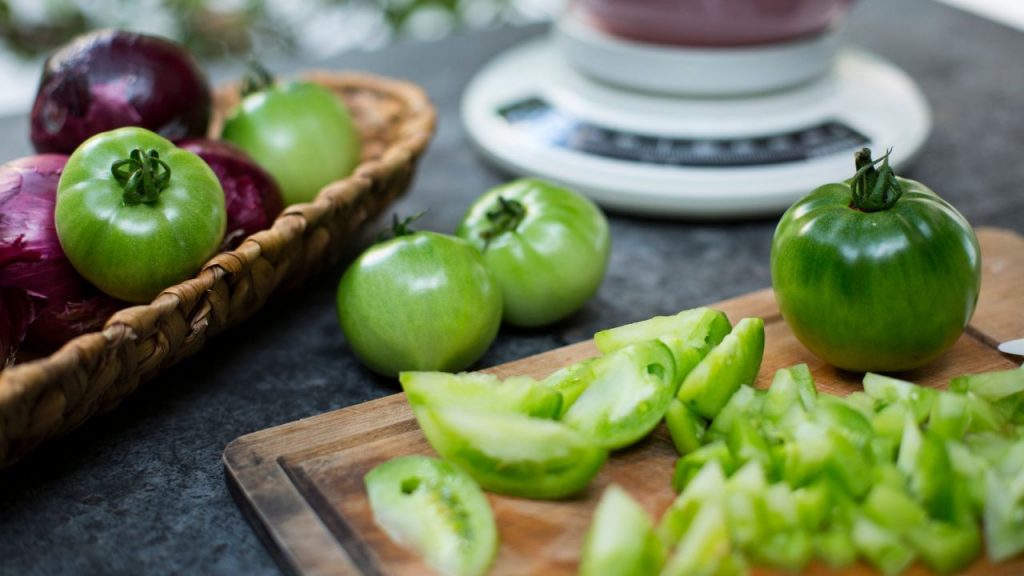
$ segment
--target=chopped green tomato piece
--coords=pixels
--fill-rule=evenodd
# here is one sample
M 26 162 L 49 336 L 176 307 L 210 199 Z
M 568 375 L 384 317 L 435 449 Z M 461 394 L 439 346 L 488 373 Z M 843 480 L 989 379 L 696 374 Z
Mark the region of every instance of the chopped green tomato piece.
M 725 493 L 726 476 L 720 464 L 716 461 L 712 460 L 702 467 L 673 502 L 663 515 L 656 530 L 658 537 L 667 548 L 675 547 L 683 535 L 690 527 L 697 512 L 704 502 L 719 502 Z
M 967 446 L 960 442 L 949 441 L 946 445 L 953 470 L 961 480 L 966 488 L 973 510 L 979 512 L 984 509 L 985 497 L 985 475 L 989 466 L 983 459 L 975 455 Z
M 713 348 L 695 368 L 684 379 L 679 389 L 678 398 L 693 407 L 698 414 L 707 419 L 713 419 L 723 407 L 736 390 L 743 385 L 752 385 L 756 378 L 762 359 L 764 347 L 764 321 L 759 318 L 743 318 L 717 347 Z
M 801 520 L 796 499 L 793 490 L 786 484 L 781 482 L 769 485 L 764 494 L 766 509 L 766 518 L 769 529 L 773 532 L 780 532 L 793 530 L 799 528 Z
M 740 386 L 732 395 L 711 423 L 708 429 L 708 439 L 724 439 L 730 435 L 736 420 L 749 418 L 758 411 L 758 398 L 753 387 L 749 386 Z
M 738 464 L 728 446 L 724 441 L 716 441 L 700 447 L 700 448 L 681 457 L 677 462 L 672 481 L 673 488 L 678 492 L 682 492 L 689 484 L 709 462 L 717 462 L 727 475 L 736 470 Z
M 928 422 L 928 430 L 941 437 L 947 439 L 959 440 L 966 432 L 969 425 L 969 417 L 967 407 L 967 399 L 961 394 L 945 392 L 939 394 L 932 407 Z
M 765 417 L 777 420 L 781 418 L 791 409 L 796 407 L 805 411 L 813 411 L 817 403 L 817 395 L 812 376 L 806 363 L 793 366 L 776 371 L 772 382 L 764 401 L 763 410 Z
M 861 391 L 856 391 L 851 393 L 844 398 L 847 404 L 860 412 L 866 417 L 871 418 L 874 414 L 875 400 L 865 392 Z
M 734 421 L 732 430 L 727 440 L 727 445 L 738 463 L 756 461 L 762 464 L 767 471 L 774 471 L 775 467 L 772 454 L 764 437 L 761 433 L 749 419 L 739 418 Z
M 828 429 L 828 438 L 832 443 L 832 456 L 829 460 L 828 467 L 828 472 L 848 494 L 856 498 L 864 496 L 871 487 L 870 463 L 861 450 L 856 446 L 843 434 L 833 429 Z
M 707 424 L 688 407 L 677 399 L 673 398 L 665 414 L 665 420 L 673 442 L 680 455 L 685 455 L 698 449 L 701 445 Z
M 879 436 L 892 440 L 897 443 L 901 441 L 908 418 L 916 423 L 916 419 L 910 408 L 906 404 L 897 402 L 892 404 L 885 405 L 872 417 L 872 427 Z
M 543 385 L 556 391 L 561 395 L 562 401 L 557 418 L 561 419 L 594 379 L 592 365 L 597 358 L 590 358 L 559 369 L 541 381 Z
M 814 532 L 818 530 L 826 520 L 829 510 L 829 491 L 826 483 L 817 483 L 794 490 L 793 494 L 801 528 Z
M 863 414 L 851 407 L 840 398 L 825 395 L 820 399 L 817 409 L 814 413 L 815 420 L 822 423 L 837 432 L 843 435 L 861 450 L 868 449 L 875 433 L 872 423 Z
M 850 530 L 840 526 L 832 526 L 827 530 L 817 533 L 812 537 L 815 554 L 831 567 L 836 568 L 848 566 L 856 561 L 857 555 L 857 550 L 852 538 Z
M 947 574 L 961 571 L 973 562 L 981 553 L 981 534 L 976 524 L 957 525 L 933 521 L 913 528 L 906 532 L 907 539 L 927 565 L 937 572 Z
M 928 415 L 937 394 L 936 390 L 919 386 L 913 383 L 869 372 L 864 375 L 863 384 L 865 392 L 877 401 L 887 405 L 897 402 L 903 402 L 912 408 L 917 422 L 921 424 Z
M 1024 551 L 1024 502 L 1012 498 L 1009 487 L 994 471 L 990 470 L 986 473 L 986 498 L 983 519 L 987 553 L 990 560 L 997 563 L 1010 558 Z
M 802 569 L 810 562 L 813 552 L 813 544 L 809 533 L 801 530 L 792 530 L 772 533 L 766 538 L 754 544 L 748 551 L 751 557 L 758 563 L 777 568 L 793 571 L 798 571 Z
M 893 487 L 883 484 L 879 484 L 874 487 L 865 499 L 862 506 L 864 513 L 873 521 L 883 527 L 902 533 L 912 528 L 921 526 L 928 521 L 928 515 L 925 510 L 906 493 Z
M 597 507 L 583 546 L 581 563 L 579 572 L 581 576 L 642 576 L 659 573 L 666 559 L 666 551 L 654 532 L 653 522 L 645 510 L 624 490 L 613 484 L 606 489 Z
M 995 402 L 1013 396 L 1024 396 L 1024 370 L 1014 369 L 957 377 L 950 381 L 950 390 L 957 392 L 972 392 L 978 396 L 990 402 Z
M 503 382 L 495 376 L 481 372 L 453 374 L 442 372 L 401 372 L 398 377 L 410 404 L 415 407 L 420 406 L 458 407 L 488 411 L 515 412 L 539 418 L 554 418 L 558 415 L 562 401 L 561 394 L 531 378 L 522 376 L 509 378 Z
M 853 524 L 852 539 L 859 552 L 873 565 L 885 575 L 894 575 L 902 573 L 911 563 L 915 556 L 914 550 L 901 541 L 897 534 L 873 522 L 865 517 L 858 517 Z
M 594 361 L 590 367 L 594 379 L 572 405 L 563 417 L 564 423 L 578 430 L 599 445 L 609 449 L 625 447 L 644 437 L 660 422 L 673 398 L 674 388 L 674 360 L 668 348 L 659 341 L 651 340 L 619 349 Z
M 415 410 L 421 429 L 432 447 L 443 457 L 466 471 L 486 489 L 496 492 L 535 499 L 553 499 L 572 495 L 584 489 L 606 460 L 608 452 L 569 426 L 553 420 L 540 419 L 512 413 L 483 412 L 458 408 L 422 407 Z
M 945 444 L 937 435 L 927 431 L 923 434 L 920 447 L 917 453 L 909 479 L 910 490 L 932 518 L 952 522 L 962 519 L 961 499 L 957 493 L 958 483 L 954 481 L 955 476 Z
M 651 340 L 660 340 L 667 345 L 675 357 L 677 371 L 675 384 L 678 385 L 690 370 L 714 347 L 730 332 L 731 324 L 723 312 L 707 308 L 698 308 L 684 311 L 674 316 L 660 316 L 599 332 L 594 336 L 595 344 L 601 352 L 606 354 L 633 344 Z
M 701 505 L 695 515 L 691 524 L 682 537 L 662 572 L 662 576 L 689 576 L 697 574 L 717 575 L 722 573 L 723 564 L 727 565 L 736 561 L 731 559 L 733 550 L 728 531 L 724 508 L 720 502 L 706 502 Z
M 498 535 L 491 508 L 485 495 L 469 475 L 447 462 L 423 456 L 408 456 L 390 460 L 375 467 L 363 478 L 376 523 L 395 541 L 420 553 L 428 565 L 442 574 L 473 576 L 485 574 L 496 553 Z
M 1005 415 L 996 410 L 991 403 L 972 392 L 968 392 L 964 395 L 967 405 L 967 411 L 969 420 L 968 433 L 985 432 L 1001 432 L 1008 422 Z
M 744 548 L 764 538 L 768 531 L 767 521 L 767 510 L 764 500 L 764 495 L 767 485 L 764 470 L 760 463 L 751 460 L 728 479 L 723 502 L 725 506 L 730 536 L 737 547 Z
M 793 432 L 792 441 L 783 444 L 782 476 L 785 481 L 793 486 L 801 486 L 811 481 L 819 476 L 828 464 L 834 453 L 834 447 L 827 430 L 820 423 L 805 421 L 798 424 Z

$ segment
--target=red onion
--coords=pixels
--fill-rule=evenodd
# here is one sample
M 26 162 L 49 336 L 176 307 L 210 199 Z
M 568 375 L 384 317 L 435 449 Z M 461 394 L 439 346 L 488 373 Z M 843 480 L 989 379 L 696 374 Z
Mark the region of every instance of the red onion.
M 103 294 L 79 276 L 64 255 L 55 230 L 53 217 L 57 185 L 67 156 L 46 154 L 19 159 L 0 166 L 0 287 L 24 290 L 32 299 L 35 307 L 35 319 L 28 327 L 27 343 L 42 350 L 54 349 L 77 335 L 101 328 L 109 316 L 126 305 Z
M 227 142 L 203 139 L 196 139 L 179 142 L 178 146 L 199 155 L 215 172 L 224 190 L 227 213 L 227 229 L 222 248 L 231 249 L 239 245 L 244 238 L 253 233 L 268 228 L 283 209 L 283 200 L 279 189 L 272 176 L 257 164 L 241 149 Z
M 34 317 L 34 309 L 31 298 L 25 290 L 16 288 L 0 287 L 0 371 L 8 364 L 13 361 L 15 352 L 24 338 L 28 326 Z
M 78 37 L 47 60 L 31 115 L 31 139 L 38 152 L 71 153 L 79 144 L 92 135 L 124 126 L 140 126 L 159 133 L 172 140 L 205 135 L 211 112 L 211 95 L 207 79 L 191 55 L 180 46 L 166 39 L 122 31 L 103 30 Z

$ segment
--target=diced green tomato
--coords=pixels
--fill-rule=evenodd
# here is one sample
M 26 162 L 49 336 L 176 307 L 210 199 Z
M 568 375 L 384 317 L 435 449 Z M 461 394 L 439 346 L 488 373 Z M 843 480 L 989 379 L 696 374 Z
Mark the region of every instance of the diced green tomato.
M 906 493 L 886 484 L 879 484 L 874 486 L 862 504 L 862 510 L 871 520 L 883 527 L 903 534 L 909 529 L 923 525 L 928 521 L 928 513 Z
M 493 375 L 478 372 L 454 374 L 442 372 L 400 372 L 399 380 L 411 406 L 459 407 L 487 411 L 515 412 L 539 418 L 554 418 L 558 415 L 562 401 L 561 394 L 529 377 L 521 376 L 509 378 L 503 382 Z
M 942 438 L 959 440 L 966 433 L 969 423 L 969 417 L 967 407 L 967 400 L 962 394 L 943 392 L 938 395 L 932 407 L 928 422 L 928 430 Z
M 897 456 L 899 440 L 880 436 L 876 436 L 871 440 L 870 451 L 875 463 L 883 463 L 894 462 Z
M 931 406 L 937 394 L 936 390 L 919 386 L 913 383 L 869 372 L 864 375 L 863 382 L 865 392 L 877 401 L 887 404 L 898 402 L 903 402 L 909 405 L 913 410 L 918 423 L 923 422 L 930 412 Z
M 793 493 L 800 525 L 803 529 L 815 532 L 819 529 L 828 517 L 830 500 L 828 486 L 824 483 L 817 483 L 795 489 Z
M 897 534 L 877 524 L 865 517 L 858 517 L 854 523 L 852 531 L 852 539 L 857 549 L 873 565 L 885 575 L 894 575 L 902 573 L 911 563 L 914 559 L 915 553 L 912 548 L 903 543 Z
M 879 410 L 874 416 L 872 420 L 872 427 L 879 436 L 895 441 L 897 443 L 901 442 L 908 417 L 910 417 L 916 424 L 916 419 L 907 405 L 903 403 L 898 402 L 886 405 Z
M 967 405 L 967 410 L 970 423 L 968 427 L 968 433 L 985 432 L 1000 432 L 1007 423 L 1005 416 L 993 408 L 992 404 L 972 392 L 969 392 L 964 395 Z
M 860 498 L 867 493 L 871 486 L 871 477 L 867 472 L 870 468 L 870 463 L 859 448 L 854 445 L 845 435 L 833 429 L 828 429 L 828 436 L 832 443 L 832 456 L 829 460 L 828 472 L 848 494 L 856 498 Z
M 467 576 L 485 574 L 497 551 L 498 534 L 489 502 L 480 488 L 469 475 L 447 462 L 423 456 L 409 456 L 392 459 L 377 466 L 363 477 L 375 521 L 396 543 L 413 549 L 423 556 L 426 563 L 440 573 Z
M 777 568 L 793 571 L 798 571 L 804 568 L 810 561 L 813 553 L 813 544 L 809 533 L 802 530 L 791 530 L 783 532 L 777 532 L 754 544 L 748 551 L 752 558 L 758 563 Z
M 549 375 L 540 383 L 558 392 L 561 396 L 562 400 L 559 412 L 558 419 L 563 418 L 565 414 L 583 392 L 594 379 L 592 371 L 592 364 L 598 358 L 590 358 L 562 368 Z
M 698 449 L 683 456 L 677 461 L 672 481 L 672 486 L 676 492 L 682 492 L 706 465 L 711 462 L 717 462 L 727 475 L 736 470 L 738 464 L 726 443 L 722 440 L 703 445 Z
M 959 500 L 956 491 L 958 486 L 945 444 L 939 437 L 930 432 L 925 431 L 909 479 L 910 490 L 922 504 L 930 517 L 938 520 L 953 521 L 960 519 Z
M 1021 410 L 1022 405 L 1024 405 L 1024 394 L 1019 394 L 1002 398 L 991 403 L 994 410 L 1002 416 L 1007 422 L 1024 421 L 1024 411 Z
M 857 560 L 857 550 L 852 538 L 850 530 L 844 527 L 833 525 L 827 530 L 815 534 L 812 539 L 815 554 L 831 567 L 836 568 L 848 566 Z
M 876 434 L 871 422 L 861 413 L 848 405 L 840 398 L 826 395 L 821 398 L 814 413 L 815 420 L 842 434 L 861 450 L 869 448 L 871 441 Z
M 673 351 L 678 369 L 676 385 L 680 383 L 690 369 L 726 336 L 732 328 L 728 318 L 720 311 L 702 307 L 681 312 L 673 316 L 658 316 L 642 321 L 598 332 L 594 337 L 595 343 L 599 350 L 606 354 L 629 345 L 651 340 L 661 340 Z
M 1012 500 L 1008 486 L 990 469 L 986 474 L 986 498 L 983 517 L 987 554 L 990 560 L 997 563 L 1010 558 L 1024 551 L 1024 502 Z
M 678 398 L 692 406 L 698 414 L 707 419 L 713 419 L 740 386 L 753 384 L 759 371 L 764 349 L 764 321 L 759 318 L 743 318 L 717 347 L 713 348 L 695 368 L 684 379 L 679 389 Z
M 971 433 L 964 438 L 964 442 L 973 453 L 984 461 L 991 467 L 997 466 L 1007 458 L 1013 445 L 1014 441 L 1000 434 L 992 432 Z
M 767 535 L 766 514 L 763 497 L 760 493 L 744 491 L 727 490 L 723 502 L 726 512 L 730 537 L 738 547 L 745 548 L 761 540 Z
M 954 378 L 949 383 L 950 390 L 964 393 L 969 391 L 990 402 L 994 402 L 1012 396 L 1024 395 L 1024 371 L 1018 368 L 972 375 L 967 375 Z
M 866 417 L 871 418 L 875 412 L 875 400 L 865 392 L 861 391 L 854 391 L 845 397 L 844 399 L 848 405 L 862 413 Z
M 776 469 L 770 449 L 764 437 L 749 419 L 739 418 L 734 421 L 732 430 L 727 440 L 727 445 L 739 464 L 751 461 L 756 461 L 762 464 L 770 473 Z
M 875 465 L 872 469 L 874 486 L 884 485 L 902 492 L 907 489 L 907 479 L 903 472 L 891 461 L 885 461 Z
M 674 388 L 674 360 L 668 348 L 661 341 L 651 340 L 619 349 L 594 361 L 590 367 L 594 379 L 566 412 L 562 420 L 568 425 L 578 430 L 600 446 L 610 449 L 625 447 L 644 437 L 660 422 L 673 398 Z
M 981 534 L 976 524 L 957 525 L 933 521 L 913 528 L 906 532 L 906 537 L 925 563 L 936 572 L 947 574 L 961 571 L 971 564 L 981 554 Z
M 487 490 L 517 496 L 539 499 L 553 499 L 572 495 L 584 489 L 606 460 L 607 452 L 581 433 L 560 422 L 510 413 L 485 412 L 457 408 L 421 407 L 415 410 L 421 429 L 432 447 L 443 457 L 466 471 Z
M 708 439 L 722 439 L 730 435 L 736 420 L 749 418 L 758 412 L 756 408 L 757 398 L 754 387 L 749 386 L 740 386 L 732 395 L 711 423 L 708 429 Z
M 828 464 L 834 452 L 834 446 L 825 428 L 819 423 L 807 421 L 799 424 L 794 430 L 792 440 L 783 444 L 783 456 L 782 475 L 786 482 L 793 486 L 801 486 L 818 477 Z
M 913 418 L 908 415 L 904 423 L 904 427 L 897 460 L 897 465 L 900 470 L 909 477 L 914 474 L 919 452 L 920 452 L 923 437 L 919 427 Z
M 751 461 L 746 463 L 728 479 L 728 490 L 734 492 L 744 492 L 754 494 L 761 494 L 768 486 L 764 468 L 758 461 Z
M 766 508 L 766 519 L 770 530 L 776 532 L 793 530 L 800 526 L 800 518 L 796 499 L 792 489 L 787 484 L 780 482 L 768 486 L 764 493 L 764 497 Z
M 722 564 L 728 562 L 732 552 L 732 545 L 730 539 L 723 505 L 716 501 L 702 504 L 666 564 L 661 574 L 665 576 L 689 576 L 697 574 L 718 575 Z
M 985 475 L 989 466 L 983 459 L 977 456 L 961 442 L 947 442 L 946 446 L 949 454 L 952 467 L 960 480 L 966 488 L 973 509 L 979 513 L 984 508 L 985 498 Z
M 584 542 L 579 575 L 584 576 L 642 576 L 659 573 L 665 561 L 667 553 L 655 534 L 652 520 L 645 510 L 623 489 L 613 484 L 606 489 L 598 505 Z
M 682 536 L 689 529 L 698 510 L 704 502 L 719 502 L 724 495 L 726 487 L 726 476 L 721 465 L 716 460 L 711 460 L 704 466 L 698 469 L 697 473 L 664 513 L 656 530 L 658 537 L 665 546 L 671 548 L 676 546 Z
M 698 449 L 701 445 L 707 424 L 689 408 L 677 399 L 673 398 L 665 414 L 665 420 L 673 442 L 680 455 L 685 455 Z
M 817 401 L 817 395 L 812 376 L 806 364 L 800 364 L 777 370 L 764 401 L 763 410 L 765 417 L 777 420 L 781 418 L 793 407 L 797 407 L 805 411 L 811 411 L 815 408 Z

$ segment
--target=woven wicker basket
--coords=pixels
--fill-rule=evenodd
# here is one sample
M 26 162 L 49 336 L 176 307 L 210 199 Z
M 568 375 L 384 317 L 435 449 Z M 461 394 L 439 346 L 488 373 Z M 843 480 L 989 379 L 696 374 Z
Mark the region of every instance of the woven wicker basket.
M 250 236 L 236 250 L 216 255 L 195 278 L 166 289 L 151 304 L 123 309 L 110 318 L 103 330 L 76 338 L 46 358 L 12 366 L 0 373 L 0 466 L 9 465 L 46 440 L 69 432 L 92 416 L 110 410 L 139 385 L 184 358 L 200 350 L 208 338 L 256 312 L 275 291 L 296 286 L 313 273 L 337 261 L 346 242 L 353 237 L 364 222 L 378 214 L 409 186 L 418 159 L 425 150 L 435 127 L 435 111 L 424 92 L 412 84 L 367 75 L 312 72 L 303 77 L 337 91 L 350 108 L 362 137 L 362 160 L 352 176 L 324 187 L 313 202 L 287 207 L 270 228 Z M 215 94 L 215 112 L 210 135 L 218 136 L 225 112 L 239 100 L 236 87 L 226 87 Z

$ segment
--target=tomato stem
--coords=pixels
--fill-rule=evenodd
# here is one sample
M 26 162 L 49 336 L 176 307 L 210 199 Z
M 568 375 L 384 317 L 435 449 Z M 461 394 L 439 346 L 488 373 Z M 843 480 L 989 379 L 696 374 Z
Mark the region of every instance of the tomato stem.
M 905 191 L 903 186 L 888 163 L 892 150 L 887 150 L 886 154 L 878 159 L 872 160 L 870 149 L 864 148 L 855 153 L 855 163 L 857 171 L 851 180 L 852 200 L 852 207 L 863 212 L 872 212 L 888 210 L 898 201 Z M 881 167 L 876 169 L 877 163 L 881 163 Z
M 247 70 L 242 78 L 240 91 L 243 98 L 253 93 L 264 91 L 275 83 L 275 77 L 257 60 L 253 58 L 249 60 Z
M 486 213 L 489 222 L 492 226 L 482 231 L 480 235 L 485 241 L 485 250 L 493 239 L 505 233 L 515 231 L 526 215 L 526 208 L 519 202 L 498 196 L 496 206 Z
M 378 242 L 380 242 L 394 238 L 413 234 L 415 231 L 409 226 L 414 222 L 426 214 L 425 210 L 404 219 L 400 219 L 397 213 L 393 213 L 392 225 L 390 229 L 383 230 L 378 237 Z
M 111 171 L 115 179 L 124 191 L 122 198 L 126 205 L 156 202 L 161 192 L 170 182 L 171 170 L 167 163 L 160 159 L 157 151 L 152 149 L 147 152 L 137 148 L 132 150 L 128 158 L 116 161 L 111 166 Z

